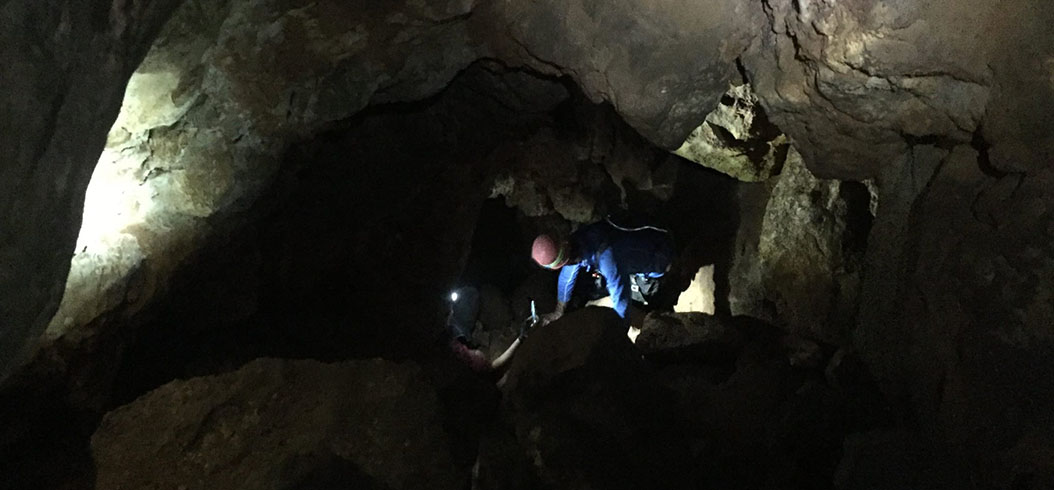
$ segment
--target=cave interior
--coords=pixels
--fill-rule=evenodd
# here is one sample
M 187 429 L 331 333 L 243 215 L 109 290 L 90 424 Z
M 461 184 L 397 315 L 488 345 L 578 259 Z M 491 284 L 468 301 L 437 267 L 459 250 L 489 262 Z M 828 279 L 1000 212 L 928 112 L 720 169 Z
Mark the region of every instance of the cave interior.
M 210 488 L 311 489 L 975 488 L 1054 489 L 1054 185 L 1052 114 L 1032 110 L 1007 129 L 1005 120 L 1028 107 L 1054 108 L 1054 81 L 991 64 L 975 67 L 944 14 L 904 2 L 757 2 L 759 6 L 714 6 L 708 18 L 686 6 L 517 3 L 419 2 L 171 1 L 131 7 L 64 6 L 55 14 L 12 0 L 0 3 L 3 25 L 26 18 L 58 33 L 48 46 L 122 60 L 79 87 L 11 85 L 3 100 L 45 100 L 63 124 L 26 123 L 25 140 L 50 127 L 41 152 L 17 153 L 18 160 L 82 162 L 58 205 L 72 210 L 38 225 L 0 207 L 0 225 L 29 230 L 11 246 L 28 250 L 25 269 L 46 271 L 23 295 L 8 294 L 23 268 L 0 276 L 0 299 L 13 305 L 2 342 L 0 464 L 6 489 Z M 673 236 L 676 259 L 662 281 L 662 300 L 645 307 L 630 334 L 609 307 L 577 304 L 561 320 L 529 330 L 501 379 L 472 371 L 451 354 L 445 325 L 454 292 L 475 287 L 481 300 L 473 339 L 491 360 L 516 339 L 534 301 L 540 314 L 554 310 L 557 273 L 531 261 L 531 242 L 541 232 L 565 238 L 584 225 L 607 220 L 628 227 L 655 226 Z M 941 59 L 853 43 L 846 38 L 896 34 L 903 45 L 924 46 L 912 20 L 928 21 Z M 989 14 L 968 17 L 998 39 L 1024 40 Z M 1033 70 L 1054 70 L 1054 41 L 1030 52 Z M 80 90 L 91 91 L 92 118 L 63 107 Z M 0 59 L 28 59 L 17 67 L 47 66 L 31 52 L 2 48 Z M 1037 0 L 1011 16 L 1054 14 Z M 3 41 L 34 35 L 25 27 L 0 36 Z M 74 50 L 64 36 L 96 39 Z M 975 36 L 990 58 L 1002 52 Z M 95 8 L 82 22 L 64 17 Z M 1018 30 L 1042 32 L 1035 20 Z M 46 73 L 24 68 L 28 80 Z

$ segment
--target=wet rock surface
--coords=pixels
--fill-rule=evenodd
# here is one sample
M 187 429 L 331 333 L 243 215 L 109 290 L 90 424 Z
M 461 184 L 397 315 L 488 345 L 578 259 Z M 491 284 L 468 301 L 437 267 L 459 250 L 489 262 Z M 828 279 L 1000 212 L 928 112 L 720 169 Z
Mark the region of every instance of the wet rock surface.
M 375 360 L 326 365 L 315 361 L 262 360 L 255 361 L 230 374 L 170 383 L 105 416 L 92 440 L 97 489 L 136 488 L 238 489 L 291 488 L 317 488 L 323 483 L 357 484 L 356 488 L 399 489 L 460 488 L 465 479 L 450 457 L 450 441 L 443 429 L 438 394 L 418 366 Z

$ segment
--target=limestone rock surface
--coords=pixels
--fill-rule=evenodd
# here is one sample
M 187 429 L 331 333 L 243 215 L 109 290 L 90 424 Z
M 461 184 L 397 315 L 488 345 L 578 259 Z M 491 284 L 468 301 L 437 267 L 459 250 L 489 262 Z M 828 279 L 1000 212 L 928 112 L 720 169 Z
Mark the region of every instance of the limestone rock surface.
M 0 74 L 0 151 L 3 159 L 0 173 L 0 269 L 0 381 L 24 358 L 58 307 L 76 238 L 85 191 L 109 126 L 117 114 L 124 86 L 177 1 L 165 0 L 130 4 L 99 2 L 8 0 L 0 4 L 0 64 L 5 67 Z
M 778 316 L 791 332 L 836 344 L 845 343 L 847 330 L 853 322 L 859 286 L 861 263 L 870 226 L 870 195 L 863 184 L 815 178 L 808 170 L 793 147 L 767 204 L 758 245 L 763 286 L 776 309 Z
M 868 234 L 873 220 L 871 194 L 866 184 L 816 178 L 806 167 L 796 149 L 792 147 L 780 174 L 765 183 L 755 184 L 740 194 L 740 225 L 732 274 L 732 313 L 752 316 L 774 323 L 791 333 L 842 346 L 850 341 L 848 335 L 854 322 Z
M 731 88 L 722 98 L 716 109 L 707 116 L 705 122 L 692 132 L 675 153 L 687 159 L 722 172 L 740 180 L 751 182 L 764 181 L 780 171 L 786 158 L 790 144 L 785 136 L 769 122 L 749 84 L 744 84 Z
M 466 479 L 451 460 L 449 442 L 439 420 L 438 395 L 417 366 L 377 360 L 327 364 L 317 362 L 260 359 L 228 374 L 172 382 L 107 415 L 91 441 L 97 468 L 96 489 L 139 488 L 236 489 L 315 488 L 322 482 L 356 484 L 358 488 L 399 489 L 462 489 Z

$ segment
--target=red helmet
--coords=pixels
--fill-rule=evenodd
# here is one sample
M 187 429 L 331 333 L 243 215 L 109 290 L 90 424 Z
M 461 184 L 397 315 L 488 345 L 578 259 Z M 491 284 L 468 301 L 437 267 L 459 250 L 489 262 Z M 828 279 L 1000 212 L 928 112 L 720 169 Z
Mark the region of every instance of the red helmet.
M 566 243 L 557 243 L 551 236 L 543 234 L 538 236 L 534 241 L 532 247 L 532 258 L 541 266 L 552 269 L 558 269 L 566 264 L 569 260 L 568 247 Z

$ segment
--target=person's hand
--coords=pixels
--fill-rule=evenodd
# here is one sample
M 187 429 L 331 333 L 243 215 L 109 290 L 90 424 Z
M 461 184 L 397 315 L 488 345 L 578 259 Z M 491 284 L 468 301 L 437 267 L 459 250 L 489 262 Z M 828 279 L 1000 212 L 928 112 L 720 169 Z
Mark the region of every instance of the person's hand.
M 537 325 L 541 323 L 540 316 L 537 322 L 531 317 L 530 317 L 522 322 L 521 323 L 518 339 L 525 339 L 528 335 L 530 329 Z
M 558 310 L 547 314 L 544 314 L 539 317 L 539 321 L 538 326 L 546 325 L 560 318 L 563 314 L 563 312 Z

